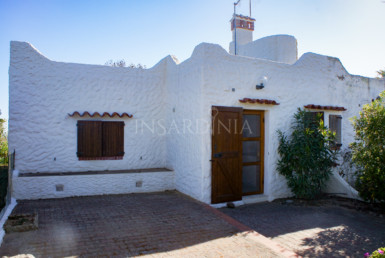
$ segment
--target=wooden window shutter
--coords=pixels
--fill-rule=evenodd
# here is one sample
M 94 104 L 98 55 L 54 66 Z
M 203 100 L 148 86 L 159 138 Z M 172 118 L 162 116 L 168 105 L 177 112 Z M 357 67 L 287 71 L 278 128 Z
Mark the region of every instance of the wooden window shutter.
M 336 115 L 329 115 L 329 129 L 333 132 L 335 133 L 335 147 L 339 148 L 342 144 L 342 139 L 341 135 L 342 131 L 342 116 Z
M 77 155 L 79 157 L 98 157 L 102 156 L 102 122 L 98 121 L 78 121 L 77 126 L 78 134 L 78 138 Z
M 103 137 L 102 135 L 103 143 L 103 156 L 105 157 L 124 156 L 124 122 L 103 122 Z

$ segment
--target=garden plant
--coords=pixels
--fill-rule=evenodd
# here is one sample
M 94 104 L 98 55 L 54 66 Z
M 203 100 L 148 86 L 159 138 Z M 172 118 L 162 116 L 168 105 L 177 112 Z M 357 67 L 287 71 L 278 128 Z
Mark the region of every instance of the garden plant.
M 364 256 L 366 258 L 381 258 L 385 257 L 385 247 L 381 247 L 383 248 L 379 248 L 372 253 L 373 254 L 365 253 Z
M 356 175 L 357 177 L 355 185 L 357 190 L 362 198 L 367 201 L 385 203 L 385 92 L 382 92 L 378 98 L 370 103 L 363 106 L 363 108 L 358 117 L 354 117 L 352 120 L 355 131 L 355 142 L 350 145 L 352 152 L 352 160 L 356 167 Z
M 280 158 L 277 164 L 277 168 L 280 174 L 285 176 L 289 187 L 297 198 L 313 199 L 318 197 L 322 192 L 322 190 L 330 176 L 334 163 L 335 164 L 337 152 L 333 150 L 333 144 L 334 136 L 332 132 L 325 127 L 320 115 L 315 113 L 304 111 L 300 109 L 294 114 L 291 136 L 287 137 L 282 131 L 278 131 L 279 141 L 278 151 Z

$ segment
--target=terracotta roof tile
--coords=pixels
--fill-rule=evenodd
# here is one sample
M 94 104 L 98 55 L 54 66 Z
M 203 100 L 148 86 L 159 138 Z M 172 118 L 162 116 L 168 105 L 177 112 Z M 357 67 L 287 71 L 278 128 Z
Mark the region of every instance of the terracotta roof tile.
M 248 20 L 253 21 L 255 21 L 255 19 L 248 16 L 247 16 L 236 14 L 236 18 L 237 17 Z
M 263 104 L 274 105 L 278 105 L 280 104 L 273 100 L 263 99 L 256 99 L 246 98 L 242 98 L 244 99 L 240 99 L 239 102 L 243 103 L 258 104 Z
M 87 116 L 93 117 L 97 116 L 101 117 L 105 117 L 107 116 L 113 118 L 111 117 L 117 116 L 121 118 L 126 117 L 131 118 L 134 116 L 127 113 L 123 113 L 120 115 L 119 113 L 115 112 L 111 113 L 105 112 L 101 114 L 97 112 L 95 112 L 92 114 L 87 111 L 81 113 L 77 111 L 76 111 L 71 114 L 67 114 L 71 117 L 78 116 L 82 117 Z
M 327 110 L 342 111 L 346 111 L 347 109 L 343 107 L 331 106 L 323 106 L 319 105 L 309 104 L 310 105 L 305 105 L 304 108 L 310 109 Z

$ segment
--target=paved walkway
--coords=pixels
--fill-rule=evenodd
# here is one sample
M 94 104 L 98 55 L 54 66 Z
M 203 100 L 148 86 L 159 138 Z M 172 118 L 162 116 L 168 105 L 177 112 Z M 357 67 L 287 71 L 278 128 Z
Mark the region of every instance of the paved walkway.
M 37 212 L 39 222 L 39 229 L 34 231 L 6 234 L 0 249 L 0 256 L 12 256 L 20 254 L 30 254 L 36 257 L 63 257 L 67 256 L 90 257 L 122 257 L 143 255 L 158 257 L 276 257 L 282 254 L 274 251 L 259 241 L 255 234 L 246 233 L 216 214 L 214 210 L 177 192 L 164 192 L 166 193 L 144 194 L 114 195 L 28 201 L 20 201 L 13 212 L 15 214 Z
M 333 206 L 324 206 L 320 207 L 312 206 L 297 206 L 293 204 L 283 204 L 274 202 L 272 203 L 262 203 L 242 206 L 234 209 L 224 208 L 220 210 L 263 235 L 270 238 L 285 247 L 304 257 L 363 257 L 364 253 L 368 252 L 370 253 L 380 247 L 385 246 L 385 218 L 359 211 Z

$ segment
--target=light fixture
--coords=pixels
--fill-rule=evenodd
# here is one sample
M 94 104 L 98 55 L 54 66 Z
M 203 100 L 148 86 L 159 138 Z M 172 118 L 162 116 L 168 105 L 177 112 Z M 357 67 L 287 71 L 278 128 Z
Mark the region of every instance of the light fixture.
M 256 85 L 256 89 L 259 90 L 263 89 L 265 86 L 267 81 L 267 77 L 265 76 L 261 76 L 259 80 L 260 82 L 260 83 Z
M 264 88 L 264 85 L 262 81 L 259 85 L 257 83 L 256 88 L 258 90 L 260 90 Z

